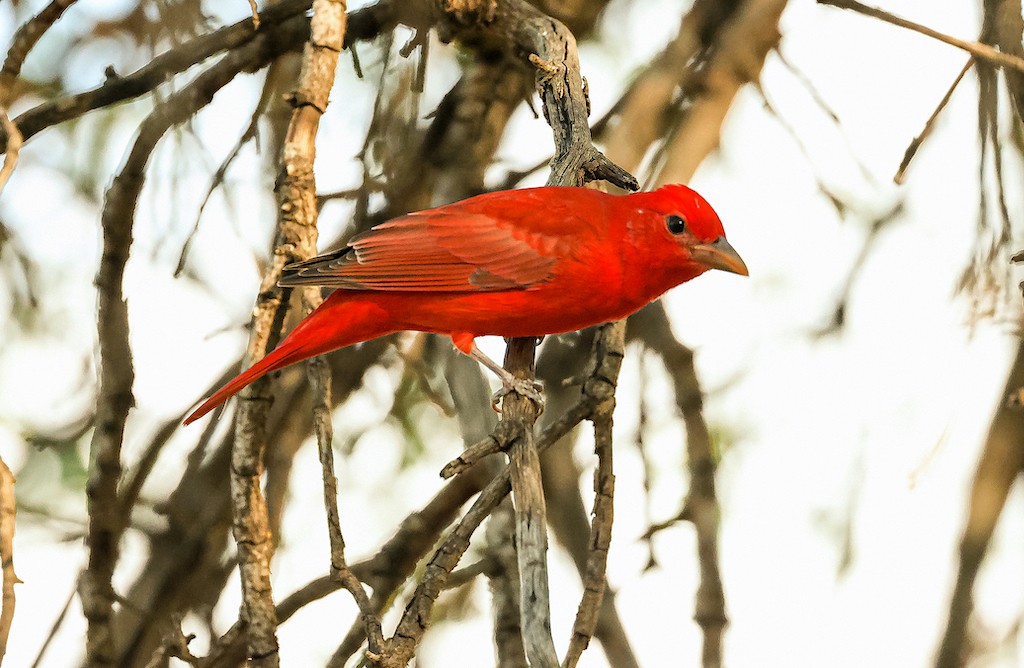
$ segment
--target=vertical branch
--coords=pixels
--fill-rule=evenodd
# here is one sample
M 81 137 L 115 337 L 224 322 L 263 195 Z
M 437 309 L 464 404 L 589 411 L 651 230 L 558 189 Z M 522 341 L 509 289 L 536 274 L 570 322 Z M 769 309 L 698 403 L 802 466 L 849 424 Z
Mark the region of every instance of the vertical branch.
M 605 577 L 608 551 L 610 546 L 613 517 L 614 478 L 612 462 L 612 424 L 615 405 L 615 398 L 613 394 L 596 406 L 591 419 L 594 425 L 595 439 L 595 453 L 599 460 L 594 475 L 595 496 L 588 558 L 583 578 L 584 593 L 579 606 L 569 646 L 561 668 L 574 668 L 593 635 L 601 612 L 606 583 Z M 606 326 L 599 340 L 601 344 L 620 350 L 624 347 L 626 320 L 620 320 Z
M 78 589 L 87 623 L 86 644 L 86 664 L 90 667 L 114 665 L 117 644 L 112 625 L 114 594 L 111 581 L 118 558 L 119 542 L 130 514 L 131 497 L 121 498 L 117 491 L 122 469 L 121 451 L 128 412 L 133 404 L 132 388 L 134 374 L 128 336 L 128 314 L 122 291 L 124 269 L 129 255 L 135 210 L 145 178 L 146 165 L 158 142 L 168 129 L 187 120 L 211 101 L 215 93 L 228 83 L 241 71 L 257 69 L 289 47 L 286 39 L 263 36 L 226 56 L 197 77 L 186 87 L 170 96 L 143 121 L 124 166 L 116 176 L 106 194 L 101 220 L 103 247 L 96 282 L 98 296 L 99 384 L 95 426 L 91 446 L 92 467 L 87 489 L 89 520 L 87 540 L 89 549 L 88 564 L 80 579 Z
M 946 627 L 936 661 L 937 668 L 958 668 L 964 664 L 965 653 L 969 647 L 968 624 L 973 607 L 972 596 L 973 586 L 1013 483 L 1024 468 L 1024 413 L 1020 400 L 1024 383 L 1024 340 L 1022 340 L 1007 380 L 1000 405 L 996 409 L 977 468 L 972 486 L 968 515 L 960 547 L 960 560 L 956 583 L 950 603 Z
M 523 642 L 520 607 L 520 586 L 517 568 L 517 551 L 513 538 L 515 530 L 515 510 L 507 496 L 488 518 L 485 534 L 487 540 L 486 557 L 495 565 L 488 572 L 492 601 L 495 646 L 498 666 L 505 668 L 525 668 L 529 667 Z
M 107 194 L 101 222 L 103 233 L 103 249 L 96 281 L 98 293 L 99 390 L 96 425 L 91 444 L 92 470 L 87 487 L 89 521 L 88 536 L 89 554 L 88 565 L 80 580 L 79 591 L 88 625 L 86 639 L 86 662 L 90 668 L 112 665 L 115 642 L 111 632 L 114 596 L 111 581 L 118 558 L 118 544 L 123 531 L 122 515 L 117 489 L 122 469 L 120 456 L 128 410 L 135 404 L 132 392 L 134 373 L 128 335 L 127 307 L 122 295 L 122 280 L 131 242 L 135 208 L 144 179 L 145 166 L 156 142 L 169 125 L 152 120 L 167 114 L 169 107 L 166 103 L 146 119 L 124 168 L 115 178 Z
M 75 0 L 52 0 L 51 3 L 29 21 L 20 27 L 13 38 L 13 42 L 0 72 L 0 123 L 3 127 L 6 140 L 4 164 L 0 171 L 0 190 L 1 192 L 17 163 L 23 138 L 19 128 L 9 119 L 9 111 L 13 96 L 13 91 L 25 59 L 40 38 Z
M 28 54 L 42 36 L 76 0 L 52 0 L 49 5 L 18 29 L 13 38 L 11 47 L 0 71 L 0 106 L 7 110 L 12 100 L 14 86 L 19 76 L 23 64 Z
M 446 585 L 449 574 L 469 545 L 469 538 L 480 524 L 511 490 L 508 466 L 485 487 L 454 529 L 448 534 L 425 568 L 424 574 L 416 588 L 392 638 L 388 640 L 382 665 L 391 666 L 404 666 L 411 660 L 416 647 L 426 629 L 434 601 Z M 542 452 L 563 437 L 583 420 L 593 414 L 594 408 L 614 396 L 623 354 L 621 344 L 605 334 L 606 325 L 599 329 L 593 352 L 593 371 L 584 383 L 582 396 L 578 402 L 537 438 L 537 449 Z M 506 431 L 499 428 L 492 437 L 501 440 L 500 446 L 508 445 Z M 461 474 L 455 482 L 481 468 L 476 466 Z
M 246 628 L 247 654 L 251 666 L 273 668 L 279 664 L 276 630 L 277 623 L 270 579 L 270 563 L 273 547 L 265 499 L 260 490 L 266 435 L 266 419 L 257 419 L 257 414 L 267 402 L 247 401 L 240 406 L 235 442 L 232 448 L 230 486 L 232 509 L 232 531 L 236 544 L 242 590 L 242 600 L 239 615 Z
M 508 422 L 519 436 L 513 443 L 508 453 L 512 488 L 516 514 L 516 541 L 520 580 L 520 621 L 525 649 L 532 666 L 556 666 L 558 662 L 551 635 L 547 564 L 546 510 L 541 480 L 540 463 L 535 441 L 534 428 L 538 409 L 532 400 L 510 393 L 503 402 L 503 420 Z M 536 339 L 528 337 L 511 339 L 508 344 L 504 367 L 519 378 L 533 380 Z
M 0 458 L 0 563 L 2 563 L 2 607 L 0 607 L 0 664 L 5 656 L 7 643 L 15 611 L 16 599 L 14 585 L 20 582 L 14 570 L 13 538 L 15 530 L 16 504 L 14 490 L 15 479 L 7 465 Z
M 563 24 L 544 15 L 524 21 L 518 32 L 524 41 L 531 42 L 536 52 L 529 59 L 538 67 L 537 86 L 542 98 L 544 114 L 552 129 L 556 151 L 547 185 L 580 186 L 590 179 L 605 178 L 623 187 L 636 189 L 635 179 L 594 148 L 588 120 L 590 110 L 581 75 L 575 38 Z M 548 595 L 546 513 L 541 478 L 540 462 L 534 442 L 533 428 L 536 420 L 536 407 L 522 397 L 510 396 L 504 403 L 505 418 L 521 430 L 521 437 L 514 442 L 509 453 L 511 478 L 516 511 L 516 533 L 520 575 L 522 632 L 527 654 L 533 665 L 552 666 L 558 664 L 550 629 L 550 604 Z M 536 342 L 531 339 L 512 339 L 508 345 L 504 366 L 516 376 L 532 380 Z M 604 580 L 602 575 L 598 587 L 602 596 Z M 583 648 L 574 646 L 573 652 L 582 652 Z
M 708 668 L 722 666 L 722 639 L 727 622 L 724 593 L 718 562 L 718 527 L 719 511 L 715 488 L 716 461 L 712 452 L 709 430 L 703 416 L 703 396 L 693 362 L 693 352 L 673 336 L 662 304 L 658 302 L 649 306 L 634 316 L 630 324 L 639 332 L 644 344 L 660 356 L 673 381 L 675 398 L 686 428 L 687 463 L 690 479 L 690 490 L 677 518 L 691 522 L 696 533 L 700 580 L 696 596 L 694 617 L 704 632 L 702 665 Z
M 315 255 L 317 235 L 317 214 L 314 166 L 316 137 L 320 118 L 326 109 L 334 80 L 334 74 L 344 39 L 346 23 L 346 0 L 315 0 L 310 25 L 310 38 L 305 47 L 298 88 L 291 96 L 294 109 L 283 149 L 282 167 L 277 190 L 282 229 L 287 225 L 292 229 L 297 241 L 294 250 L 299 259 L 306 259 Z M 383 642 L 380 624 L 372 610 L 368 595 L 346 565 L 337 499 L 337 482 L 334 472 L 333 449 L 333 427 L 331 421 L 330 368 L 322 358 L 316 357 L 307 362 L 307 374 L 312 389 L 313 423 L 322 469 L 324 501 L 331 549 L 331 576 L 343 584 L 353 595 L 362 612 L 371 651 L 379 655 Z M 305 316 L 321 304 L 321 295 L 318 287 L 307 287 L 302 290 L 302 309 Z

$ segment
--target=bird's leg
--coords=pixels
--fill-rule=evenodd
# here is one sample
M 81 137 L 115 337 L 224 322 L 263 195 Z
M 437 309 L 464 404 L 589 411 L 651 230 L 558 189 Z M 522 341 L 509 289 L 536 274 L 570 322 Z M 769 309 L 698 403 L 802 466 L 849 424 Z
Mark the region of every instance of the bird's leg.
M 503 384 L 503 389 L 493 394 L 491 398 L 492 407 L 496 412 L 501 412 L 498 406 L 500 399 L 511 391 L 515 392 L 530 399 L 537 405 L 539 413 L 543 412 L 545 404 L 541 391 L 544 387 L 540 382 L 530 381 L 516 377 L 485 354 L 474 343 L 468 355 L 485 366 L 497 375 Z

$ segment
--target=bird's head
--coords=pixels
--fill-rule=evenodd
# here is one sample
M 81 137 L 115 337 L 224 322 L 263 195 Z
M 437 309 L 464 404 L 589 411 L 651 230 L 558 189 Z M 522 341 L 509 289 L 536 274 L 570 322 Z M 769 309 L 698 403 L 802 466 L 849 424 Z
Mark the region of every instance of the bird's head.
M 649 208 L 660 214 L 663 224 L 663 233 L 680 247 L 687 255 L 690 260 L 709 269 L 719 269 L 746 276 L 748 271 L 744 261 L 727 241 L 722 224 L 717 214 L 703 197 L 688 187 L 681 185 L 667 185 L 650 194 Z

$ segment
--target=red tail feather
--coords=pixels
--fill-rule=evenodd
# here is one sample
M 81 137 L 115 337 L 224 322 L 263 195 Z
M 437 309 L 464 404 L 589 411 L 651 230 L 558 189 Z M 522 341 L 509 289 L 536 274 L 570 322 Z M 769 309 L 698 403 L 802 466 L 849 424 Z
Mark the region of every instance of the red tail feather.
M 202 417 L 258 378 L 270 372 L 323 353 L 391 333 L 395 329 L 387 329 L 384 324 L 386 320 L 385 313 L 377 304 L 367 301 L 353 301 L 355 294 L 344 290 L 337 290 L 292 331 L 277 348 L 260 361 L 239 375 L 215 393 L 183 421 L 186 426 Z
M 260 361 L 236 377 L 230 382 L 215 393 L 190 415 L 185 420 L 183 424 L 187 425 L 204 416 L 239 391 L 260 377 L 270 372 L 312 356 L 318 353 L 305 354 L 306 350 L 293 346 L 287 346 L 283 344 Z

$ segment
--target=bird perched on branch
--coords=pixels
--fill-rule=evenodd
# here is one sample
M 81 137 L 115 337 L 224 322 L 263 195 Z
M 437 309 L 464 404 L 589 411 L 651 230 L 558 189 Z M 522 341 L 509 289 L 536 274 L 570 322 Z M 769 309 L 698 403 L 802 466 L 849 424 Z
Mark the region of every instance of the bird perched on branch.
M 458 349 L 494 370 L 508 387 L 539 400 L 533 385 L 515 377 L 483 354 L 473 342 L 476 336 L 532 337 L 569 332 L 629 316 L 670 289 L 714 268 L 747 276 L 745 263 L 727 241 L 718 215 L 700 195 L 683 185 L 667 185 L 654 192 L 613 195 L 585 188 L 549 187 L 495 192 L 393 219 L 353 238 L 345 249 L 288 266 L 279 284 L 284 287 L 317 286 L 336 288 L 321 305 L 295 327 L 276 349 L 216 392 L 184 421 L 186 425 L 200 418 L 261 375 L 310 357 L 398 331 L 413 330 L 447 334 Z

